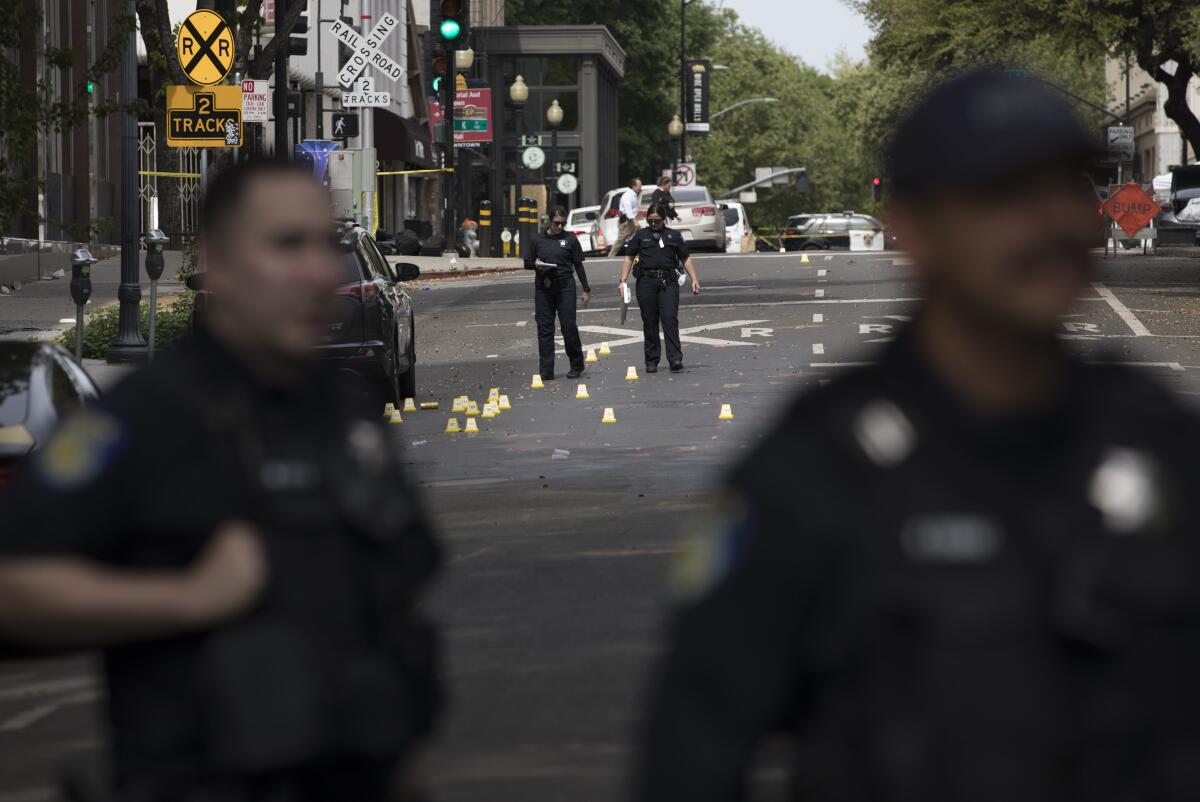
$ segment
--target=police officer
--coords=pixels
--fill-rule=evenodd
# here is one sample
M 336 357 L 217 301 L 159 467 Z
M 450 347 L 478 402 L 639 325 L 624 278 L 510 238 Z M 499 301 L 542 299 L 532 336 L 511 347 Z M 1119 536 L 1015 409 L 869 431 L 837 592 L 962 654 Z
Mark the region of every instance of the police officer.
M 567 379 L 578 378 L 586 368 L 576 320 L 576 288 L 574 275 L 578 273 L 579 283 L 583 287 L 582 300 L 584 307 L 590 302 L 591 292 L 583 265 L 584 257 L 577 236 L 564 230 L 568 213 L 563 206 L 554 206 L 550 211 L 548 229 L 536 235 L 525 257 L 524 264 L 526 269 L 536 271 L 535 292 L 535 313 L 539 350 L 539 368 L 542 379 L 554 379 L 555 348 L 554 329 L 556 313 L 563 334 L 564 346 L 570 365 Z
M 646 220 L 649 227 L 638 230 L 629 241 L 619 283 L 624 285 L 632 269 L 636 278 L 636 295 L 643 323 L 646 372 L 656 373 L 660 357 L 659 322 L 666 344 L 668 363 L 672 372 L 682 371 L 683 365 L 678 322 L 679 286 L 677 269 L 682 265 L 691 279 L 693 295 L 699 295 L 701 289 L 694 263 L 681 233 L 666 227 L 665 222 L 669 209 L 662 203 L 649 206 Z
M 0 502 L 0 640 L 43 648 L 98 647 L 104 649 L 115 787 L 104 799 L 155 802 L 174 800 L 322 802 L 400 798 L 405 756 L 430 728 L 436 699 L 431 632 L 415 609 L 436 564 L 435 546 L 418 498 L 408 486 L 375 409 L 364 413 L 359 392 L 309 358 L 328 328 L 341 271 L 329 195 L 300 164 L 258 161 L 233 165 L 211 183 L 201 209 L 200 252 L 215 301 L 191 341 L 125 380 L 97 407 L 74 413 L 19 474 Z
M 637 797 L 644 802 L 741 800 L 757 742 L 772 731 L 791 731 L 798 736 L 795 798 L 943 802 L 1200 799 L 1200 776 L 1190 755 L 1200 754 L 1200 593 L 1200 495 L 1195 468 L 1200 432 L 1194 415 L 1138 369 L 1085 362 L 1069 354 L 1056 333 L 1088 280 L 1095 198 L 1081 171 L 1092 144 L 1061 99 L 1035 83 L 976 73 L 935 88 L 900 127 L 890 150 L 893 220 L 925 285 L 916 319 L 875 365 L 854 370 L 798 400 L 733 475 L 722 507 L 725 523 L 690 549 L 675 575 L 683 601 L 654 690 Z

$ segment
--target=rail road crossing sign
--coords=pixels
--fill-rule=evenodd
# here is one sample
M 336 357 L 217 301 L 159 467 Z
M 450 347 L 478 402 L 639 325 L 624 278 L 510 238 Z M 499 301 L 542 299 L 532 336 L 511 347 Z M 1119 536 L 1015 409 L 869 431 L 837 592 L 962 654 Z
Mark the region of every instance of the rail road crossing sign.
M 329 33 L 337 40 L 351 49 L 353 53 L 342 68 L 338 75 L 338 83 L 348 90 L 369 64 L 373 65 L 393 81 L 400 80 L 405 72 L 400 65 L 381 51 L 382 44 L 400 23 L 397 17 L 385 12 L 370 33 L 364 37 L 340 19 L 334 21 L 329 27 Z
M 189 14 L 180 27 L 176 42 L 177 57 L 184 75 L 196 85 L 211 86 L 221 83 L 231 70 L 234 60 L 234 37 L 231 28 L 221 16 L 214 11 L 202 9 Z

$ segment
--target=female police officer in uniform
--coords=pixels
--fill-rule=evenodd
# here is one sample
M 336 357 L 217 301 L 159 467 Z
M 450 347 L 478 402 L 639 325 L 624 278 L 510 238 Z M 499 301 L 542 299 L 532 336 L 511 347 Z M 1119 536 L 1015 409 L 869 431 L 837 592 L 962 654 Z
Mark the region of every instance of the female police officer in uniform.
M 553 379 L 555 357 L 554 324 L 556 312 L 562 330 L 564 345 L 570 364 L 568 378 L 577 378 L 584 370 L 584 358 L 576 320 L 576 300 L 573 273 L 577 273 L 583 290 L 582 300 L 585 307 L 590 299 L 590 289 L 584 268 L 582 249 L 575 234 L 564 231 L 568 211 L 562 206 L 553 206 L 550 211 L 548 229 L 535 237 L 524 259 L 524 269 L 536 270 L 535 311 L 539 349 L 539 370 L 543 379 Z
M 646 219 L 649 227 L 638 230 L 628 241 L 620 281 L 624 285 L 636 261 L 636 294 L 643 322 L 646 371 L 655 374 L 660 357 L 659 328 L 660 320 L 666 344 L 668 361 L 672 372 L 683 370 L 678 322 L 679 288 L 677 269 L 681 264 L 691 278 L 693 295 L 699 295 L 701 288 L 694 264 L 681 233 L 664 226 L 670 211 L 666 204 L 660 203 L 649 208 Z

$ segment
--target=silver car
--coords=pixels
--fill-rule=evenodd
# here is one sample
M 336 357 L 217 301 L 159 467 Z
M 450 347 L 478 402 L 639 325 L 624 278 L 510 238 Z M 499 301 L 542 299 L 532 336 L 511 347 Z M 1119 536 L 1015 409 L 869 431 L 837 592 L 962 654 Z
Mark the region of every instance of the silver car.
M 675 211 L 680 219 L 667 221 L 669 227 L 680 232 L 690 247 L 696 250 L 708 249 L 723 253 L 726 248 L 726 232 L 724 216 L 711 194 L 704 186 L 672 188 L 671 193 L 675 201 Z M 643 226 L 653 189 L 643 189 L 640 199 L 639 222 Z

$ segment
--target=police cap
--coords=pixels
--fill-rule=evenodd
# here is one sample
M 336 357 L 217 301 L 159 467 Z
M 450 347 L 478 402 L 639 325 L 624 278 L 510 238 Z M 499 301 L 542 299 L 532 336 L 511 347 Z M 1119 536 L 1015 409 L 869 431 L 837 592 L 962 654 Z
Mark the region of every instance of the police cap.
M 1082 166 L 1090 158 L 1099 154 L 1097 145 L 1085 132 L 1061 95 L 1036 80 L 1008 77 L 996 72 L 976 72 L 957 77 L 933 89 L 900 125 L 890 147 L 888 164 L 894 192 L 900 196 L 924 196 L 941 189 L 986 187 L 1019 178 L 1042 168 Z

